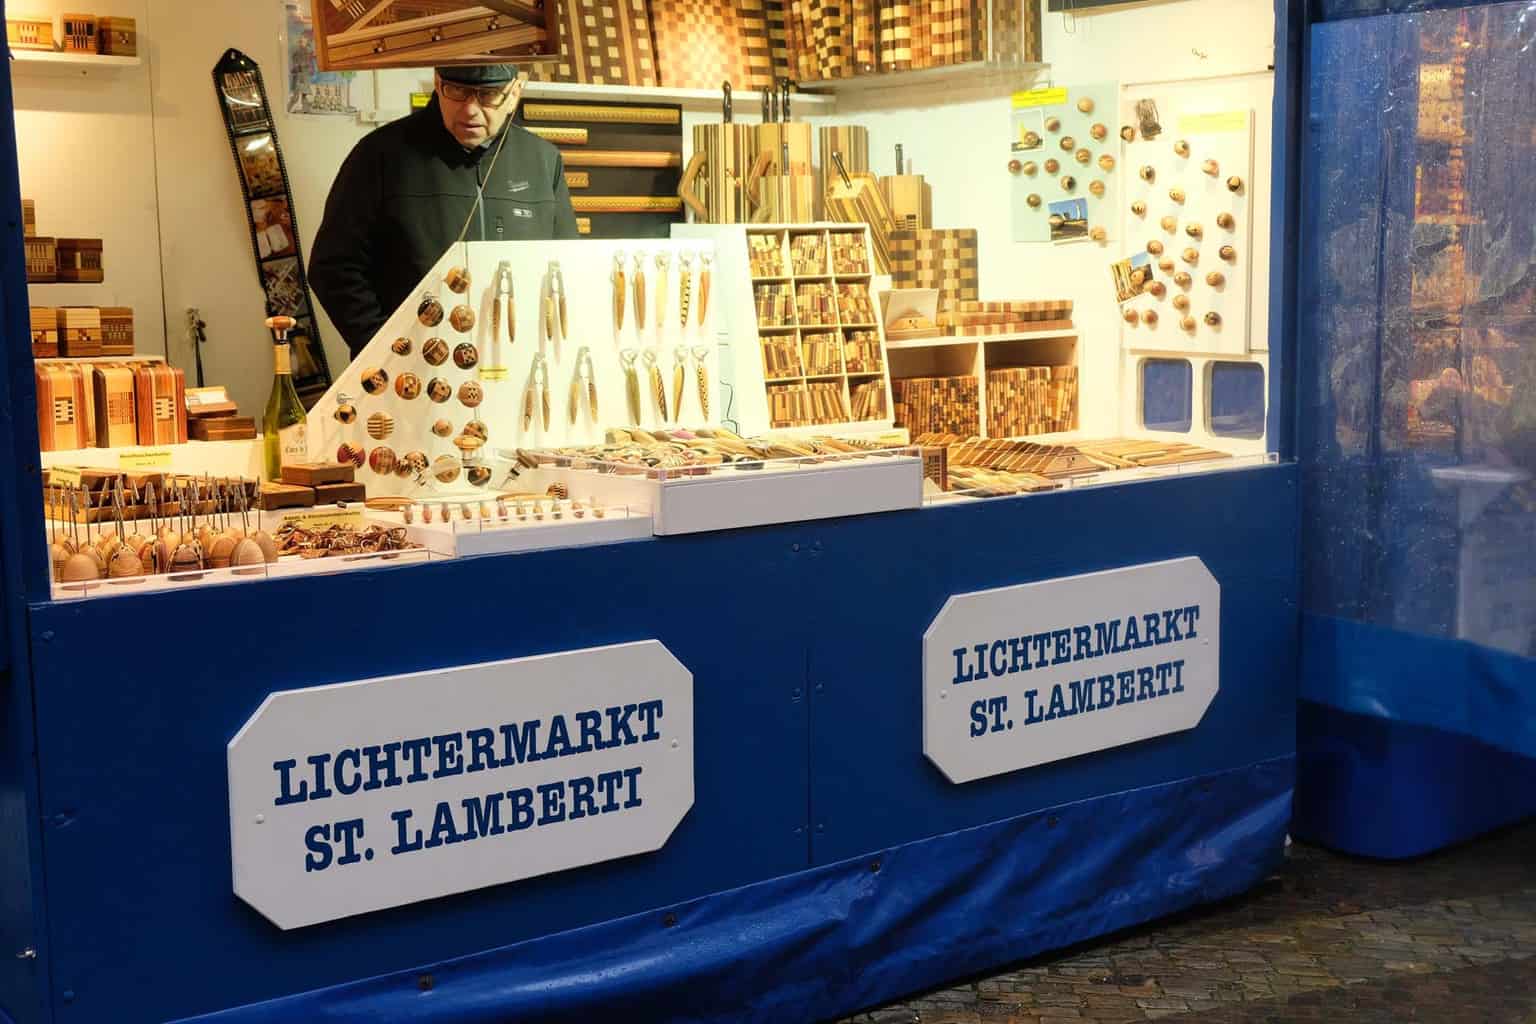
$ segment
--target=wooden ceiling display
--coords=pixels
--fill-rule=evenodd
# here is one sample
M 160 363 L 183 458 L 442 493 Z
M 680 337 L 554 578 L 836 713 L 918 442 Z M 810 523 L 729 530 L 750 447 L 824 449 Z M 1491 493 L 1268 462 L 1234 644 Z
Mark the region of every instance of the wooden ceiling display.
M 339 71 L 426 67 L 460 64 L 553 62 L 557 59 L 559 26 L 555 0 L 312 0 L 320 70 Z

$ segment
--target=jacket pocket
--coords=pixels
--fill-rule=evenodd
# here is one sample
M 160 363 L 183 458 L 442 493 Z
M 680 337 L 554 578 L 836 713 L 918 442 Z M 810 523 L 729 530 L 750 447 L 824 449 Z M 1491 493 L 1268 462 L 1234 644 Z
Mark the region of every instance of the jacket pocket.
M 555 227 L 556 203 L 553 198 L 541 199 L 499 200 L 488 205 L 487 239 L 492 241 L 509 240 L 540 240 L 553 238 Z

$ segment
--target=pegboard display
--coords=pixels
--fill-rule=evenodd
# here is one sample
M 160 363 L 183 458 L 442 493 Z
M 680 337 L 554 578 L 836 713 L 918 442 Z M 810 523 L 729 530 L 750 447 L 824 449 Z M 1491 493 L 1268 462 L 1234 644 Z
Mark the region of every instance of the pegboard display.
M 714 332 L 713 246 L 706 241 L 473 242 L 454 245 L 309 413 L 310 458 L 354 463 L 372 495 L 425 495 L 506 486 L 519 448 L 599 443 L 607 426 L 635 425 L 653 429 L 716 425 L 720 416 L 718 347 Z
M 1148 277 L 1140 294 L 1122 303 L 1122 339 L 1126 348 L 1245 355 L 1250 351 L 1253 217 L 1252 197 L 1254 116 L 1251 109 L 1205 113 L 1181 110 L 1152 96 L 1127 93 L 1122 106 L 1125 194 L 1121 211 L 1126 253 L 1133 258 L 1145 253 Z
M 1007 170 L 1011 178 L 1013 239 L 1018 242 L 1112 241 L 1118 236 L 1121 147 L 1117 117 L 1120 91 L 1116 82 L 1048 88 L 1014 94 Z

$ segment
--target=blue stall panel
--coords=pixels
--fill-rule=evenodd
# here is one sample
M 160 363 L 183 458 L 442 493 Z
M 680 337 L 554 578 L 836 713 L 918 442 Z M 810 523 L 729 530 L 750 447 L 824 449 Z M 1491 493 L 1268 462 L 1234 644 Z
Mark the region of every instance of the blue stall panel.
M 810 663 L 812 694 L 812 812 L 815 861 L 821 863 L 1003 820 L 1059 804 L 1248 766 L 1294 754 L 1298 579 L 1296 468 L 1278 466 L 1127 486 L 1083 490 L 831 525 L 815 555 L 827 590 L 858 584 L 814 637 Z M 923 754 L 922 709 L 923 634 L 951 595 L 1198 555 L 1221 586 L 1221 690 L 1197 729 L 961 785 L 951 784 Z M 892 559 L 889 552 L 905 549 L 911 558 Z
M 808 718 L 803 692 L 807 638 L 823 624 L 807 597 L 802 536 L 788 528 L 477 559 L 327 577 L 232 585 L 183 593 L 43 606 L 34 610 L 38 734 L 41 746 L 54 996 L 60 1021 L 158 1022 L 374 976 L 672 904 L 805 868 Z M 285 933 L 232 894 L 225 750 L 228 741 L 271 691 L 652 638 L 660 639 L 695 675 L 696 802 L 662 851 Z

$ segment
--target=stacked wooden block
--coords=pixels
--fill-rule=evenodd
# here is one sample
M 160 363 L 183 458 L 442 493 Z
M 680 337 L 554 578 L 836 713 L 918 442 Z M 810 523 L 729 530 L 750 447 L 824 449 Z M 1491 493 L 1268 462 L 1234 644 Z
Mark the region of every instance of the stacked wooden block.
M 803 81 L 843 78 L 878 72 L 903 72 L 984 60 L 1040 62 L 1041 58 L 1041 5 L 1039 0 L 916 0 L 899 3 L 878 3 L 874 0 L 782 0 L 788 29 L 789 75 Z
M 895 230 L 890 235 L 893 287 L 900 289 L 926 288 L 939 289 L 939 312 L 944 313 L 958 309 L 961 303 L 974 302 L 978 299 L 977 285 L 979 274 L 977 230 L 967 229 Z
M 1073 302 L 1069 300 L 1047 301 L 997 301 L 993 302 L 963 301 L 940 313 L 937 323 L 949 333 L 960 336 L 987 336 L 1049 330 L 1067 330 L 1072 328 Z
M 1034 366 L 993 370 L 987 374 L 988 434 L 994 438 L 1019 437 L 1076 430 L 1078 415 L 1078 376 L 1076 366 Z
M 980 399 L 977 379 L 973 376 L 896 379 L 892 381 L 896 426 L 907 428 L 914 435 L 926 433 L 945 433 L 971 435 L 979 433 L 979 417 Z

